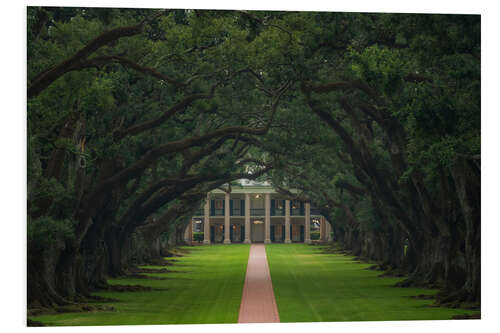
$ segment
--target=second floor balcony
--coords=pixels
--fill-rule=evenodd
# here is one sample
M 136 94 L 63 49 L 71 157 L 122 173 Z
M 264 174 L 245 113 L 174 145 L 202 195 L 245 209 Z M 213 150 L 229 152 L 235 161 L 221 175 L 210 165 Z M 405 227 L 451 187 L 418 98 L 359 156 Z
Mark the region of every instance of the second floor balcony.
M 245 206 L 243 201 L 236 203 L 232 202 L 230 206 L 230 216 L 245 216 Z M 285 209 L 281 202 L 272 202 L 270 209 L 270 216 L 274 216 L 285 217 Z M 217 217 L 221 217 L 225 216 L 225 209 L 223 201 L 217 208 L 212 202 L 209 211 L 210 216 Z M 296 205 L 290 205 L 290 216 L 305 216 L 305 205 L 300 203 Z M 265 216 L 265 208 L 250 208 L 250 216 Z M 322 215 L 318 209 L 311 207 L 310 214 L 317 216 Z M 204 216 L 204 208 L 199 208 L 201 209 L 196 210 L 194 216 Z
M 250 215 L 253 216 L 265 216 L 265 208 L 251 208 L 250 211 Z

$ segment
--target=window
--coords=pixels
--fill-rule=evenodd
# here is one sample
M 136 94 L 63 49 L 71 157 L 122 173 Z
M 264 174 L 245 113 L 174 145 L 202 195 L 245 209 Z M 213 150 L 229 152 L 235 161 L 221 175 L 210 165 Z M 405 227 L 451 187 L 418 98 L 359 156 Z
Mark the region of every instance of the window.
M 223 200 L 220 199 L 216 199 L 215 202 L 215 209 L 223 209 Z
M 284 205 L 284 200 L 275 200 L 276 204 L 276 209 L 282 210 Z

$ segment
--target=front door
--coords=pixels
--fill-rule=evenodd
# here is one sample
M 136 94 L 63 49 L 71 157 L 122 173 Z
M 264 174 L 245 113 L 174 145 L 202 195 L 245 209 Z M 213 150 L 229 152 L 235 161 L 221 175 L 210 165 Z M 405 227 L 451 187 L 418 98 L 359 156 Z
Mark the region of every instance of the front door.
M 253 224 L 252 222 L 251 228 L 252 242 L 264 242 L 264 223 L 257 224 Z
M 270 234 L 271 232 L 270 238 L 272 242 L 275 242 L 275 227 L 276 226 L 272 225 L 270 227 Z

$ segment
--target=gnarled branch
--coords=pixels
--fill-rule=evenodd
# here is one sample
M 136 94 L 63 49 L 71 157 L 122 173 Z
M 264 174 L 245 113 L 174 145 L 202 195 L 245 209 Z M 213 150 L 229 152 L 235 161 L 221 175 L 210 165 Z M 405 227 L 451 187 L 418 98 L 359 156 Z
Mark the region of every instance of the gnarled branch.
M 58 64 L 40 73 L 33 79 L 28 87 L 27 95 L 28 99 L 35 97 L 38 95 L 56 80 L 66 73 L 77 67 L 94 52 L 106 45 L 121 38 L 134 36 L 142 32 L 144 24 L 164 13 L 163 9 L 162 11 L 158 12 L 150 18 L 145 19 L 139 23 L 131 26 L 120 27 L 104 32 L 89 42 L 72 56 Z

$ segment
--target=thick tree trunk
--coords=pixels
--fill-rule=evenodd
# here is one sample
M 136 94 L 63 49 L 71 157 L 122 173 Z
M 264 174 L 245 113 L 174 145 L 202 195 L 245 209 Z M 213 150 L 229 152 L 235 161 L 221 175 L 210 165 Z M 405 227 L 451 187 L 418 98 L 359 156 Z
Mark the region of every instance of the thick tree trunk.
M 126 241 L 126 238 L 121 235 L 120 230 L 116 227 L 110 227 L 105 233 L 105 241 L 107 252 L 106 250 L 107 258 L 106 262 L 107 268 L 107 273 L 112 277 L 116 277 L 121 276 L 126 274 L 126 268 L 124 264 L 125 255 L 128 251 L 127 250 L 128 245 L 129 247 L 129 242 Z
M 162 258 L 161 246 L 161 242 L 160 240 L 162 236 L 161 234 L 149 235 L 139 229 L 133 234 L 132 241 L 130 248 L 132 252 L 128 259 L 131 262 L 135 264 L 146 264 L 157 261 Z
M 333 241 L 336 242 L 345 246 L 345 229 L 340 226 L 334 223 L 332 223 L 333 237 Z
M 28 308 L 39 307 L 51 307 L 54 305 L 61 305 L 68 304 L 70 301 L 62 296 L 58 291 L 56 285 L 56 266 L 60 255 L 64 248 L 64 242 L 56 240 L 52 240 L 48 247 L 44 248 L 33 242 L 28 242 L 27 255 L 27 302 Z
M 465 256 L 466 278 L 462 289 L 451 299 L 455 298 L 459 301 L 480 301 L 480 292 L 481 288 L 480 284 L 481 276 L 481 211 L 480 170 L 473 162 L 460 157 L 451 170 L 461 209 L 465 222 L 465 246 L 464 244 Z
M 108 271 L 107 266 L 107 260 L 108 250 L 105 241 L 105 231 L 104 224 L 107 224 L 101 218 L 100 221 L 92 224 L 82 242 L 80 250 L 82 258 L 82 264 L 80 268 L 81 275 L 81 279 L 90 289 L 94 289 L 107 285 L 106 279 Z

